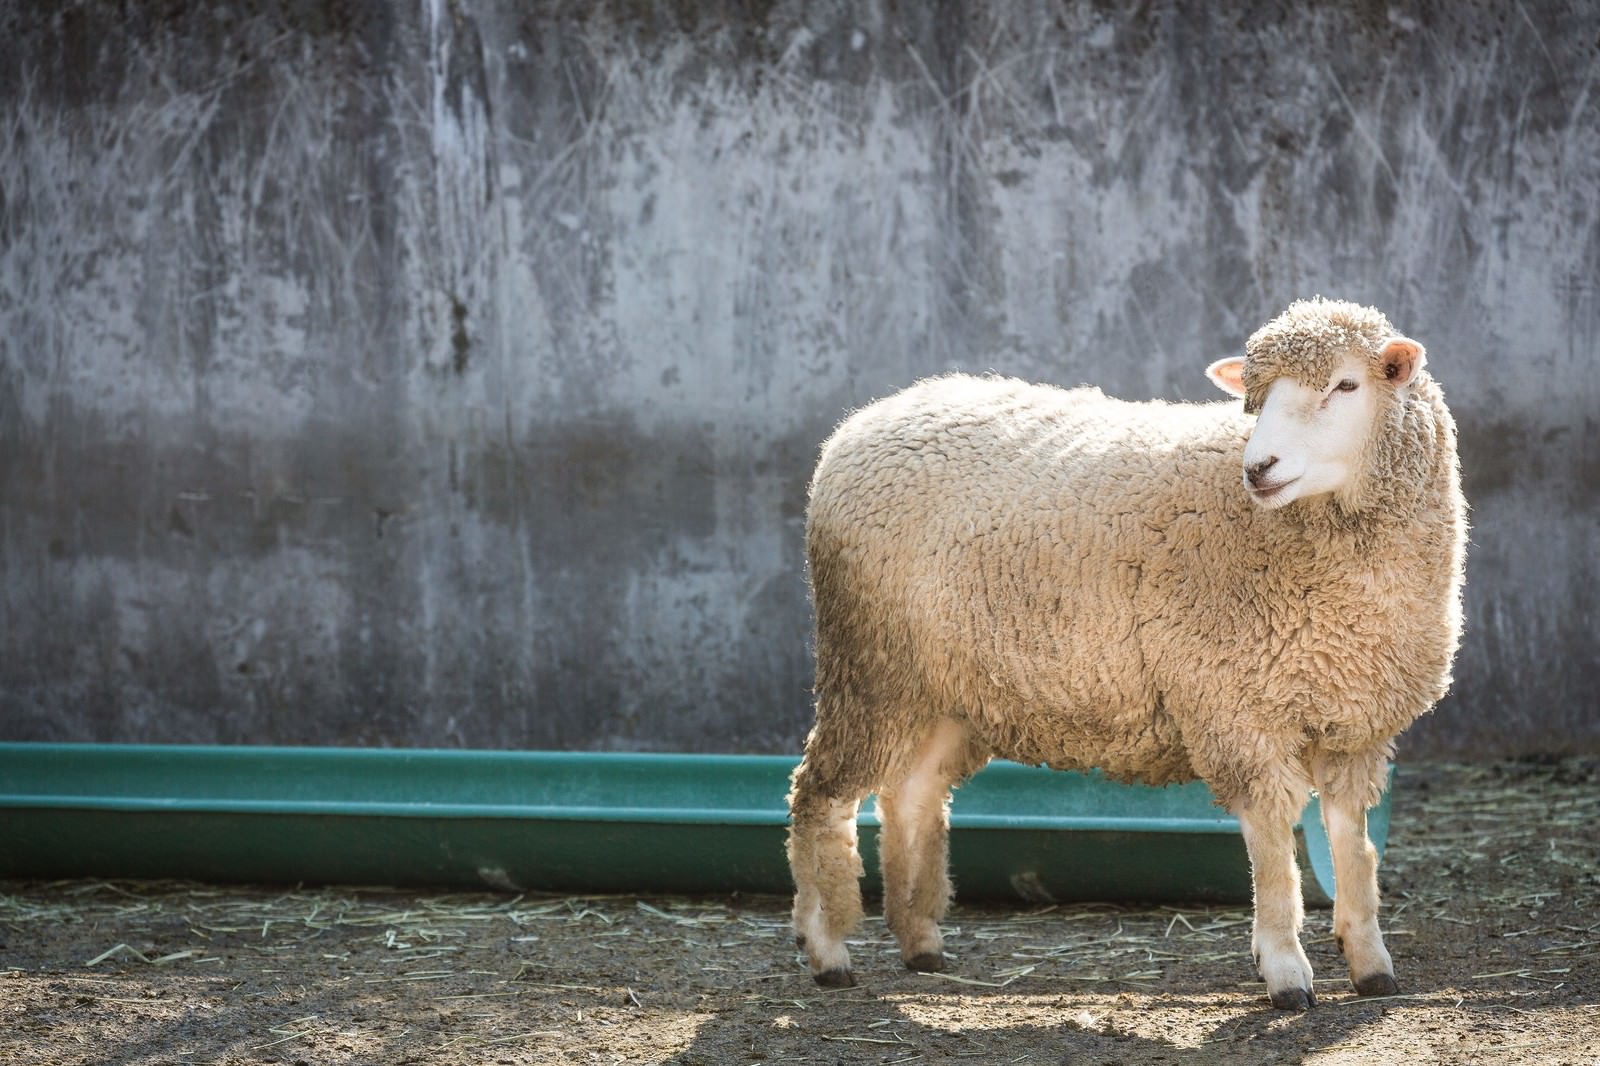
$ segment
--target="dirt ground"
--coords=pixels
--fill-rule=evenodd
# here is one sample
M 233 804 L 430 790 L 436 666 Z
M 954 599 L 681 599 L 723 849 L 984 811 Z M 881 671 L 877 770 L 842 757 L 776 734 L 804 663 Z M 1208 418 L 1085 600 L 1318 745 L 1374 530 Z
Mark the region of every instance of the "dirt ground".
M 1419 1063 L 1600 1064 L 1600 762 L 1402 767 L 1385 870 L 1385 927 L 1403 994 L 1383 999 L 1355 998 L 1331 940 L 1329 912 L 1312 911 L 1304 940 L 1318 975 L 1319 1006 L 1304 1015 L 1272 1011 L 1249 963 L 1249 912 L 1237 908 L 1112 906 L 956 907 L 949 922 L 950 972 L 937 976 L 904 972 L 879 920 L 869 922 L 855 948 L 858 989 L 819 991 L 797 959 L 782 898 L 520 897 L 345 888 L 230 887 L 168 882 L 0 882 L 0 1062 L 24 1064 L 286 1064 L 765 1063 Z

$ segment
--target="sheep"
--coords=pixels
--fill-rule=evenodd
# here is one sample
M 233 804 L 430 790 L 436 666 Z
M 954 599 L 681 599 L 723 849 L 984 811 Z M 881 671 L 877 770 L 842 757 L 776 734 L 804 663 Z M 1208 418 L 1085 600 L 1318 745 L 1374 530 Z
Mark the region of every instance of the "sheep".
M 854 985 L 846 937 L 862 918 L 856 818 L 864 797 L 877 793 L 884 915 L 909 970 L 942 970 L 950 790 L 995 757 L 1158 785 L 1200 779 L 1240 822 L 1254 884 L 1253 956 L 1274 1008 L 1314 1006 L 1312 970 L 1299 941 L 1303 907 L 1292 829 L 1313 788 L 1319 792 L 1338 882 L 1332 926 L 1359 995 L 1394 994 L 1398 985 L 1378 924 L 1377 855 L 1366 834 L 1366 812 L 1382 795 L 1397 734 L 1444 695 L 1459 638 L 1466 526 L 1453 421 L 1419 343 L 1397 334 L 1380 311 L 1322 298 L 1298 301 L 1248 338 L 1244 355 L 1212 363 L 1208 378 L 1244 403 L 1121 402 L 1089 387 L 1074 389 L 958 374 L 924 380 L 849 415 L 823 445 L 808 495 L 806 553 L 815 617 L 815 722 L 791 781 L 788 857 L 795 886 L 793 929 L 819 985 Z

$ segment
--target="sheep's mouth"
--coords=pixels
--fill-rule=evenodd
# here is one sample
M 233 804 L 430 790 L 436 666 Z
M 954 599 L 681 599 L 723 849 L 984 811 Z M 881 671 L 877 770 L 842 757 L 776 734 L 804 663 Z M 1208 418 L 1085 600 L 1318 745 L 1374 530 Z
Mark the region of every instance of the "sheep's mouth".
M 1271 501 L 1280 495 L 1285 489 L 1299 481 L 1299 476 L 1280 482 L 1263 486 L 1246 485 L 1247 490 L 1255 501 L 1259 503 L 1265 503 Z

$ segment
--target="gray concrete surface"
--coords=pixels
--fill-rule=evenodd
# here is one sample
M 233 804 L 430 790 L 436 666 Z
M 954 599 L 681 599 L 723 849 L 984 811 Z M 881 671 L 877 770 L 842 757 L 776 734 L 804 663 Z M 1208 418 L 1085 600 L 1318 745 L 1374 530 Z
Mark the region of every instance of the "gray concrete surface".
M 804 486 L 816 445 L 845 409 L 933 371 L 983 368 L 1135 396 L 1212 399 L 1200 371 L 1294 297 L 1320 293 L 1375 303 L 1424 344 L 1458 415 L 1474 523 L 1466 637 L 1452 696 L 1407 736 L 1410 755 L 1600 751 L 1599 552 L 1600 17 L 1591 5 L 1554 3 L 1294 4 L 476 2 L 121 5 L 93 2 L 8 5 L 0 18 L 0 738 L 796 752 L 808 723 L 808 616 L 800 548 Z

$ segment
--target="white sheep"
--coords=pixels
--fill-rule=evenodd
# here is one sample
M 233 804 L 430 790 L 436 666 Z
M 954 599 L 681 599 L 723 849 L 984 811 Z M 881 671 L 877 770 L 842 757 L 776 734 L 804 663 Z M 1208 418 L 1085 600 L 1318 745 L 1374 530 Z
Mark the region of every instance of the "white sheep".
M 1158 785 L 1200 778 L 1240 821 L 1252 868 L 1255 902 L 1252 949 L 1274 1006 L 1299 1010 L 1314 1004 L 1312 970 L 1298 940 L 1303 908 L 1291 830 L 1313 787 L 1319 791 L 1338 882 L 1333 927 L 1359 994 L 1392 994 L 1397 987 L 1378 925 L 1377 856 L 1366 835 L 1366 810 L 1380 797 L 1396 735 L 1444 694 L 1458 639 L 1466 525 L 1452 420 L 1418 343 L 1397 335 L 1379 311 L 1322 299 L 1298 302 L 1248 339 L 1245 356 L 1212 364 L 1209 377 L 1246 404 L 1126 403 L 1099 393 L 959 374 L 926 380 L 852 414 L 824 444 L 810 490 L 806 547 L 815 611 L 816 719 L 789 794 L 795 931 L 818 984 L 854 984 L 845 937 L 861 919 L 856 816 L 866 794 L 877 793 L 885 917 L 909 969 L 942 969 L 950 790 L 995 756 L 1060 768 L 1098 767 L 1115 777 Z

